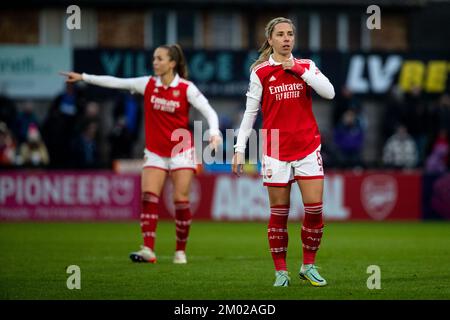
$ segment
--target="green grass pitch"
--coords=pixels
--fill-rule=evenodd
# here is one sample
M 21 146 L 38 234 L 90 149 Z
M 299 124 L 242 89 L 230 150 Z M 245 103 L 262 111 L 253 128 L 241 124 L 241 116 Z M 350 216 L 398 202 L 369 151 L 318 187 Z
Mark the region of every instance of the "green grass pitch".
M 274 277 L 273 265 L 268 248 L 266 223 L 247 222 L 243 223 L 200 222 L 194 220 L 187 251 L 189 260 L 187 265 L 173 265 L 172 260 L 175 243 L 174 222 L 160 221 L 157 232 L 156 252 L 158 256 L 158 264 L 132 263 L 128 257 L 129 252 L 138 248 L 140 243 L 140 231 L 138 222 L 115 223 L 0 223 L 0 299 L 162 299 L 166 300 L 201 299 L 239 299 L 289 300 L 314 299 L 450 299 L 450 224 L 443 222 L 417 222 L 405 223 L 395 222 L 365 223 L 361 222 L 327 223 L 321 248 L 317 257 L 317 264 L 321 267 L 320 271 L 330 284 L 326 287 L 316 288 L 298 279 L 297 272 L 301 262 L 300 223 L 289 223 L 289 237 L 288 267 L 291 274 L 291 286 L 287 288 L 272 288 Z M 81 290 L 69 290 L 66 286 L 67 275 L 66 268 L 70 265 L 78 265 L 81 269 Z M 378 265 L 381 270 L 381 289 L 369 290 L 366 285 L 369 275 L 366 268 L 370 265 Z

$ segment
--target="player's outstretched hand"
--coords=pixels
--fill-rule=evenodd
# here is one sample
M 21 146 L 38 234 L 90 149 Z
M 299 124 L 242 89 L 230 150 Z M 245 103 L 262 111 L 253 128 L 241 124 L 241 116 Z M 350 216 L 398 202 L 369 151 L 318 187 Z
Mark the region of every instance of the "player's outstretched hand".
M 59 72 L 59 74 L 66 77 L 66 82 L 71 83 L 72 83 L 83 80 L 82 79 L 82 75 L 80 73 L 72 72 Z
M 232 162 L 232 169 L 233 173 L 239 176 L 243 173 L 244 155 L 243 153 L 237 152 L 236 152 L 233 157 Z

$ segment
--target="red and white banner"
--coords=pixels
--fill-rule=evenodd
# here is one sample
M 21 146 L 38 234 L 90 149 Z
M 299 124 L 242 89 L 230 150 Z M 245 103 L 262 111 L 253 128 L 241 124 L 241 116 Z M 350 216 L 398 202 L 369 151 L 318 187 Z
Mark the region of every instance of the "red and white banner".
M 97 172 L 62 172 L 58 173 L 48 172 L 23 171 L 17 172 L 0 172 L 0 220 L 98 220 L 137 219 L 140 205 L 140 176 L 132 175 Z
M 421 216 L 421 174 L 416 172 L 410 173 L 399 173 L 377 171 L 358 174 L 345 172 L 327 174 L 325 180 L 323 204 L 325 220 L 418 220 Z M 207 219 L 227 221 L 244 220 L 261 220 L 265 221 L 269 218 L 270 210 L 267 191 L 259 177 L 242 176 L 238 178 L 232 175 L 221 174 L 223 175 L 204 175 L 195 179 L 191 194 L 192 212 L 197 219 Z M 290 211 L 290 220 L 301 219 L 304 213 L 303 205 L 298 185 L 292 184 Z M 171 198 L 171 188 L 170 184 L 165 187 L 162 204 L 162 217 L 170 218 L 173 214 L 173 206 Z
M 140 176 L 135 174 L 120 174 L 100 172 L 66 172 L 54 173 L 29 171 L 31 172 L 0 172 L 0 220 L 111 220 L 138 219 L 141 199 Z M 422 177 L 421 173 L 400 173 L 380 171 L 357 173 L 331 172 L 326 175 L 323 203 L 325 220 L 417 220 L 421 218 L 422 193 L 421 189 Z M 222 174 L 220 175 L 200 175 L 194 179 L 191 190 L 191 210 L 195 219 L 202 220 L 235 221 L 267 221 L 270 212 L 267 191 L 259 176 L 242 176 L 238 178 L 232 175 Z M 174 212 L 172 196 L 172 184 L 167 182 L 161 198 L 160 215 L 162 219 L 172 219 Z M 298 186 L 293 183 L 291 197 L 290 220 L 299 220 L 303 215 L 303 206 Z

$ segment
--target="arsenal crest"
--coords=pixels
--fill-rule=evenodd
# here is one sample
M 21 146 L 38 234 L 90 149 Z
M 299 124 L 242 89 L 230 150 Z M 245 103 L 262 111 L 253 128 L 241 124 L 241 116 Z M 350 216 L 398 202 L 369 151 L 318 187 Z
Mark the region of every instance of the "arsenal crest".
M 376 220 L 383 220 L 389 215 L 397 202 L 398 194 L 397 182 L 394 178 L 388 175 L 370 175 L 363 180 L 361 186 L 361 201 L 364 208 L 371 217 Z
M 178 90 L 173 90 L 173 96 L 175 97 L 179 97 L 180 93 L 180 91 Z
M 266 176 L 269 178 L 267 179 L 271 179 L 273 174 L 271 169 L 267 169 L 266 172 Z

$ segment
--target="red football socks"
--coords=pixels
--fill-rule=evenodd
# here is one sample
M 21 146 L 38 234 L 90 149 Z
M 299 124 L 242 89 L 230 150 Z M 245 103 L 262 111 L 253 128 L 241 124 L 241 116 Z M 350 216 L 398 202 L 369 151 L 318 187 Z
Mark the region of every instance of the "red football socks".
M 316 203 L 304 204 L 305 214 L 302 228 L 301 229 L 301 236 L 303 247 L 303 264 L 314 264 L 317 251 L 319 248 L 323 232 L 323 228 L 324 226 L 322 216 L 322 202 Z
M 286 260 L 287 250 L 288 244 L 288 240 L 287 223 L 289 211 L 289 205 L 279 205 L 271 207 L 271 213 L 269 222 L 268 227 L 268 235 L 269 245 L 272 257 L 275 267 L 275 271 L 283 270 L 287 271 Z
M 175 203 L 175 213 L 176 235 L 176 251 L 180 250 L 185 251 L 186 245 L 188 239 L 192 216 L 190 209 L 190 205 L 189 201 L 180 201 Z
M 142 195 L 142 211 L 140 216 L 141 224 L 141 229 L 145 247 L 146 246 L 153 250 L 156 236 L 156 231 L 158 219 L 158 210 L 159 198 L 156 194 L 149 192 L 144 192 Z

